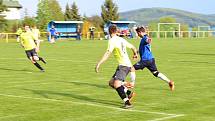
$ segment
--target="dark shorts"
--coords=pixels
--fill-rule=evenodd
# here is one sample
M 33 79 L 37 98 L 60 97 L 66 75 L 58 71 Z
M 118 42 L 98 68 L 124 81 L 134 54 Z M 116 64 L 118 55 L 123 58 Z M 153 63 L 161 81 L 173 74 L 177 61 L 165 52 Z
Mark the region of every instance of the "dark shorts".
M 154 58 L 150 60 L 148 60 L 140 61 L 134 65 L 133 65 L 136 71 L 137 70 L 142 69 L 142 70 L 146 67 L 148 69 L 152 72 L 158 71 L 155 63 L 155 59 Z
M 35 49 L 31 49 L 33 50 L 29 50 L 25 51 L 28 58 L 30 59 L 30 57 L 37 56 L 38 56 L 38 55 Z
M 125 81 L 126 77 L 130 71 L 131 69 L 131 67 L 123 66 L 119 65 L 117 68 L 115 74 L 111 77 L 115 80 Z

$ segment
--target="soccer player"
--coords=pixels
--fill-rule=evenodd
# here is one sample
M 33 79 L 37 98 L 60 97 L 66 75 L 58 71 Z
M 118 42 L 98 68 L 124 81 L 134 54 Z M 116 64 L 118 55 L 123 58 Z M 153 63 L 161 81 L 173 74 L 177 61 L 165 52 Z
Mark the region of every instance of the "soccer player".
M 33 26 L 31 30 L 34 35 L 34 36 L 37 41 L 36 44 L 37 42 L 37 51 L 35 52 L 39 52 L 40 46 L 40 42 L 43 41 L 39 39 L 40 37 L 40 30 L 36 28 L 38 27 L 36 26 L 37 25 Z
M 53 24 L 50 30 L 49 29 L 50 39 L 50 43 L 55 43 L 55 42 L 57 35 L 57 30 L 56 30 L 54 25 Z
M 134 65 L 132 66 L 136 69 L 134 70 L 138 70 L 142 69 L 142 70 L 146 67 L 147 69 L 151 71 L 151 72 L 154 76 L 159 78 L 169 84 L 170 89 L 173 91 L 174 89 L 174 82 L 170 80 L 163 74 L 159 72 L 156 66 L 155 61 L 155 60 L 151 51 L 151 45 L 150 45 L 152 41 L 147 35 L 146 30 L 144 27 L 138 27 L 136 30 L 136 31 L 138 35 L 141 39 L 141 41 L 139 47 L 140 61 Z
M 124 102 L 124 104 L 123 108 L 131 108 L 132 106 L 131 102 L 130 102 L 134 95 L 134 93 L 126 88 L 123 83 L 124 82 L 126 77 L 131 70 L 132 65 L 127 53 L 126 48 L 130 48 L 133 52 L 133 58 L 136 58 L 137 56 L 137 51 L 135 47 L 124 39 L 116 35 L 117 31 L 117 26 L 115 25 L 111 25 L 109 28 L 109 32 L 111 37 L 108 43 L 108 48 L 107 50 L 100 61 L 97 64 L 95 70 L 98 74 L 100 65 L 106 61 L 112 53 L 112 51 L 119 64 L 117 68 L 115 73 L 112 78 L 109 82 L 109 86 L 110 86 L 115 89 L 118 93 L 118 94 Z
M 46 64 L 45 60 L 43 58 L 39 57 L 37 53 L 39 44 L 36 42 L 38 41 L 36 37 L 34 35 L 30 29 L 30 27 L 29 26 L 25 26 L 24 29 L 25 30 L 20 36 L 21 44 L 25 50 L 26 54 L 29 59 L 37 68 L 41 70 L 41 72 L 44 72 L 44 70 L 37 61 L 41 61 Z

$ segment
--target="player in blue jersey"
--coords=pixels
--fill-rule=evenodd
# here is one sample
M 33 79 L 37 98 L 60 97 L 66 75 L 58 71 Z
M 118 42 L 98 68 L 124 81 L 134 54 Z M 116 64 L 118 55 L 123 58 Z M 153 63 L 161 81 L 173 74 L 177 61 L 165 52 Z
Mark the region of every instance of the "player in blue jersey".
M 139 49 L 140 61 L 133 66 L 136 69 L 134 70 L 138 70 L 142 69 L 142 71 L 145 67 L 151 71 L 151 72 L 154 76 L 159 78 L 169 84 L 170 89 L 173 91 L 174 89 L 174 82 L 170 80 L 163 74 L 159 72 L 156 66 L 154 57 L 151 51 L 151 45 L 150 45 L 152 41 L 152 39 L 148 37 L 147 32 L 146 34 L 146 29 L 143 27 L 138 27 L 136 30 L 136 31 L 138 35 L 141 39 L 140 46 L 139 44 Z
M 55 41 L 57 37 L 57 30 L 56 30 L 54 25 L 53 24 L 50 30 L 49 29 L 50 39 L 50 43 L 55 43 Z

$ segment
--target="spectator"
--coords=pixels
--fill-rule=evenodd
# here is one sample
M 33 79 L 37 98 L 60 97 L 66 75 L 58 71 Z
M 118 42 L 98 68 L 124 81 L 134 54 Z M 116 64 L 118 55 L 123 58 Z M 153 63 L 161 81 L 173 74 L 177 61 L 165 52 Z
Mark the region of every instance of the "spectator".
M 75 39 L 80 40 L 81 40 L 81 28 L 79 24 L 77 27 L 77 31 L 76 29 L 77 33 L 77 38 Z
M 89 28 L 90 34 L 90 39 L 93 40 L 94 40 L 94 33 L 95 27 L 91 27 Z

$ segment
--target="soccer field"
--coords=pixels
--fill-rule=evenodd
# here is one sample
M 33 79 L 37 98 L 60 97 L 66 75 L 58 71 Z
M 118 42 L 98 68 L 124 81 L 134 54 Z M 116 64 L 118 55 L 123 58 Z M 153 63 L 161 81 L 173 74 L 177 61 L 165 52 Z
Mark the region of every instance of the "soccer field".
M 107 47 L 107 41 L 92 41 L 88 40 L 78 41 L 62 41 L 55 44 L 50 44 L 46 42 L 42 43 L 40 55 L 48 61 L 46 65 L 39 63 L 46 69 L 45 73 L 40 72 L 26 57 L 23 48 L 17 43 L 8 43 L 0 42 L 0 121 L 215 121 L 215 77 L 214 73 L 215 61 L 215 38 L 209 38 L 207 39 L 163 39 L 159 40 L 155 39 L 152 44 L 152 50 L 154 54 L 159 71 L 166 75 L 175 82 L 176 87 L 174 92 L 170 91 L 168 85 L 159 79 L 154 77 L 146 68 L 142 71 L 137 71 L 137 75 L 135 91 L 137 95 L 133 101 L 134 107 L 128 110 L 120 108 L 123 104 L 116 92 L 108 86 L 108 81 L 115 71 L 117 63 L 113 56 L 101 66 L 100 73 L 96 74 L 94 70 L 95 64 L 103 55 Z M 129 40 L 138 48 L 139 40 Z

